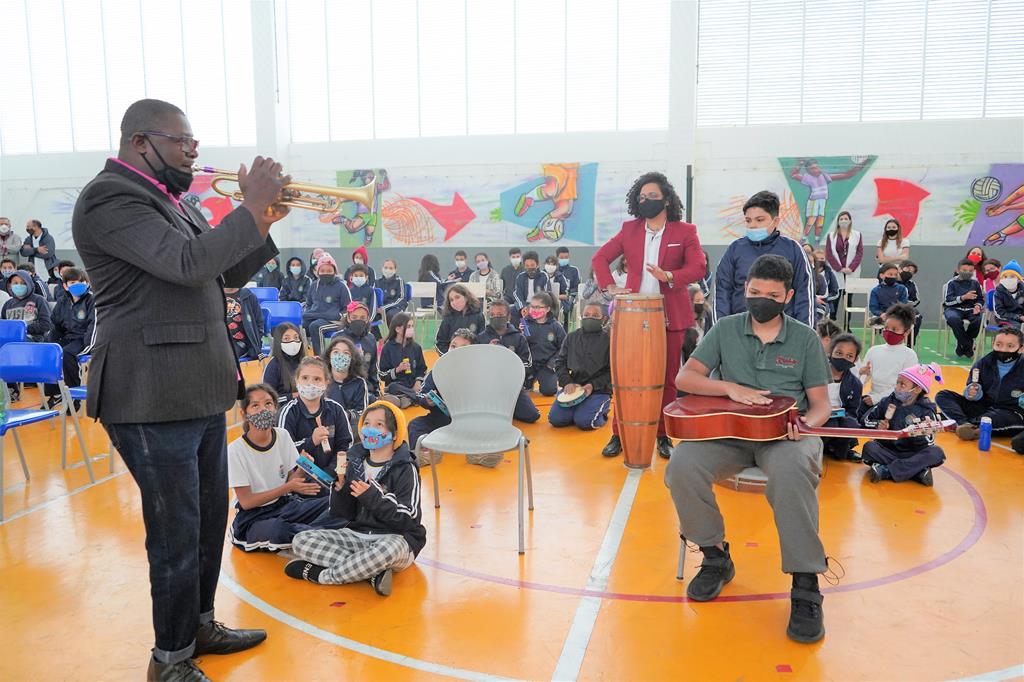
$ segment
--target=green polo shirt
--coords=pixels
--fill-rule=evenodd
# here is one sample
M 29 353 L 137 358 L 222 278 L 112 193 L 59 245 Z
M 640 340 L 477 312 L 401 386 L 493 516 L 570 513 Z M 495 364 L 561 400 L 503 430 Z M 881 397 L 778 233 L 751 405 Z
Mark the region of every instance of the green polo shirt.
M 808 408 L 806 389 L 829 384 L 831 378 L 821 342 L 816 332 L 809 327 L 784 315 L 782 325 L 777 337 L 766 345 L 755 335 L 749 313 L 744 312 L 722 318 L 714 324 L 693 353 L 693 357 L 712 370 L 718 369 L 722 379 L 755 389 L 768 390 L 774 394 L 789 396 L 797 400 L 798 409 L 803 413 Z

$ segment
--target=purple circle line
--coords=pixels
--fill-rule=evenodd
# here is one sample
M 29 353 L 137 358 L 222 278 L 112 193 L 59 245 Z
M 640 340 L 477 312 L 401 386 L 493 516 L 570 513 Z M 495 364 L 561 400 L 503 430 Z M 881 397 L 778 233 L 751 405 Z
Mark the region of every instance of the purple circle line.
M 965 553 L 975 545 L 983 534 L 987 525 L 987 510 L 981 495 L 966 478 L 950 469 L 940 468 L 960 484 L 971 500 L 974 510 L 974 521 L 969 531 L 955 547 L 926 562 L 896 573 L 855 583 L 825 587 L 821 590 L 823 594 L 851 592 L 887 585 L 911 578 L 943 566 Z M 502 577 L 467 569 L 424 557 L 418 557 L 416 563 L 454 574 L 512 587 L 542 591 L 581 597 L 594 597 L 602 599 L 660 603 L 687 603 L 693 601 L 685 596 L 639 594 L 611 592 L 568 587 Z M 713 602 L 743 602 L 788 599 L 791 594 L 786 592 L 736 595 L 720 595 Z

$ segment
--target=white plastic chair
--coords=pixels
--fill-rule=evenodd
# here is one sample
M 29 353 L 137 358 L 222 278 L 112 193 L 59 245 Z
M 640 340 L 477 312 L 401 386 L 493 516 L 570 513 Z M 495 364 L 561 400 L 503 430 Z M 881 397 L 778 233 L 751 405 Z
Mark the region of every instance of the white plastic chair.
M 525 474 L 530 511 L 534 509 L 532 477 L 528 441 L 519 429 L 512 425 L 513 410 L 525 378 L 525 369 L 520 358 L 501 345 L 481 344 L 459 348 L 440 357 L 432 369 L 432 375 L 453 422 L 419 438 L 415 448 L 418 462 L 421 448 L 458 455 L 502 453 L 515 449 L 519 451 L 518 476 L 518 551 L 522 555 L 525 551 L 523 495 Z M 437 462 L 431 465 L 433 481 L 435 508 L 440 507 Z M 481 376 L 489 377 L 487 382 L 479 382 Z
M 486 282 L 467 282 L 465 285 L 471 294 L 476 298 L 483 302 L 486 298 L 487 293 L 486 286 Z
M 846 279 L 846 296 L 859 295 L 864 295 L 866 299 L 863 307 L 852 307 L 848 305 L 844 305 L 843 317 L 845 330 L 849 332 L 849 315 L 852 313 L 860 313 L 864 315 L 864 328 L 862 331 L 862 342 L 866 342 L 867 329 L 870 325 L 868 323 L 868 303 L 867 298 L 869 298 L 871 290 L 878 284 L 877 280 L 869 278 L 853 278 L 848 276 Z
M 408 282 L 410 294 L 410 300 L 414 321 L 418 327 L 421 320 L 426 324 L 426 319 L 437 319 L 436 299 L 437 289 L 437 282 Z M 429 299 L 431 303 L 430 307 L 423 307 L 419 304 L 421 299 Z

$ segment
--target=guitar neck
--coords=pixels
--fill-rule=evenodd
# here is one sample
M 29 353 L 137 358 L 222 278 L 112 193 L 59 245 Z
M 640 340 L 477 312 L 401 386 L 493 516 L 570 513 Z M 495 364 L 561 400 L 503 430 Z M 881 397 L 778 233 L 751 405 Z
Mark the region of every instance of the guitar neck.
M 812 435 L 823 437 L 835 437 L 858 438 L 885 440 L 896 440 L 926 435 L 934 432 L 950 430 L 956 426 L 955 421 L 945 420 L 936 424 L 934 428 L 926 429 L 919 428 L 915 429 L 911 427 L 903 430 L 880 430 L 861 428 L 823 427 L 814 427 L 808 426 L 801 421 L 796 421 L 801 434 Z

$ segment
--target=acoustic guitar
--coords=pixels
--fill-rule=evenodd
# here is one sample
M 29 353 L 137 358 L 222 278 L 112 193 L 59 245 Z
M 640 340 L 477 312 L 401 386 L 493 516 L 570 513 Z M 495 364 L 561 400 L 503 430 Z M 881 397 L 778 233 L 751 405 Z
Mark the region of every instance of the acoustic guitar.
M 726 397 L 694 395 L 687 395 L 666 406 L 664 410 L 666 432 L 669 437 L 685 441 L 697 441 L 730 438 L 752 441 L 772 441 L 786 438 L 788 424 L 795 424 L 801 434 L 829 437 L 861 438 L 887 440 L 896 440 L 954 430 L 957 423 L 953 420 L 924 420 L 900 430 L 883 430 L 860 428 L 826 427 L 811 427 L 800 421 L 795 399 L 786 396 L 768 395 L 772 402 L 767 405 L 747 405 L 735 402 Z

